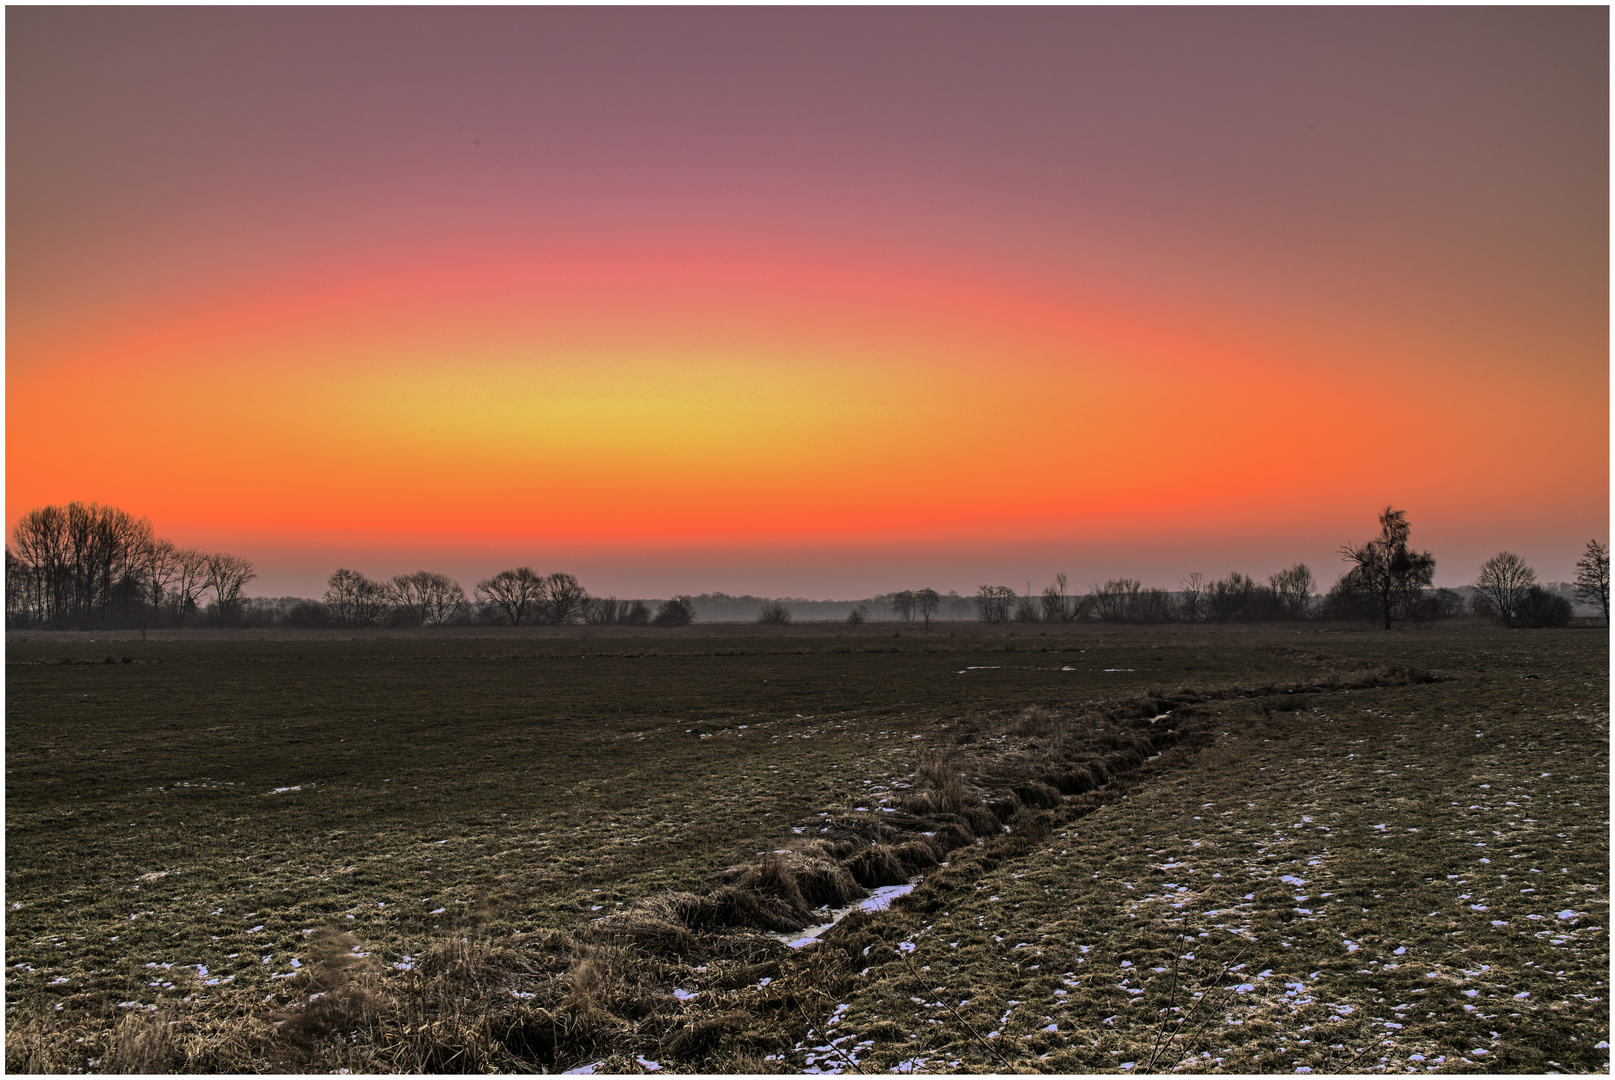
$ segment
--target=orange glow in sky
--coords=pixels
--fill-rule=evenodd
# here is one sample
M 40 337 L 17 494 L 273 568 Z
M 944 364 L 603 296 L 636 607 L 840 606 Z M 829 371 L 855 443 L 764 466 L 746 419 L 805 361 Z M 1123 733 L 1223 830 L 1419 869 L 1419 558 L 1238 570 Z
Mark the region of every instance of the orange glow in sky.
M 1391 62 L 1407 108 L 1353 92 L 1389 13 L 1360 13 L 1361 44 L 1338 47 L 1340 13 L 1270 13 L 1260 34 L 1195 12 L 1161 24 L 1163 57 L 1212 30 L 1254 57 L 1281 38 L 1318 62 L 1273 69 L 1306 103 L 1229 87 L 1216 116 L 1188 79 L 1119 99 L 1032 57 L 1046 16 L 1005 13 L 1006 38 L 958 70 L 1034 71 L 1049 83 L 913 98 L 898 77 L 865 86 L 872 112 L 838 111 L 791 75 L 718 67 L 717 85 L 763 87 L 755 116 L 668 67 L 670 84 L 599 83 L 593 96 L 487 82 L 438 116 L 408 81 L 443 33 L 477 39 L 481 23 L 445 13 L 398 13 L 370 83 L 324 70 L 315 79 L 343 113 L 321 137 L 299 135 L 298 117 L 325 117 L 267 51 L 238 77 L 228 59 L 252 54 L 256 24 L 291 32 L 300 20 L 362 29 L 362 13 L 107 13 L 101 29 L 12 8 L 6 454 L 8 525 L 33 506 L 82 498 L 149 516 L 160 534 L 241 552 L 266 568 L 257 592 L 319 593 L 311 561 L 459 560 L 596 558 L 594 591 L 760 591 L 851 595 L 917 584 L 860 572 L 856 550 L 923 551 L 941 586 L 973 590 L 979 575 L 1046 574 L 1109 552 L 1094 577 L 1133 574 L 1170 587 L 1188 569 L 1265 571 L 1306 558 L 1328 584 L 1334 546 L 1368 532 L 1387 501 L 1407 509 L 1445 584 L 1470 580 L 1472 562 L 1506 545 L 1534 556 L 1553 580 L 1608 523 L 1607 46 L 1576 61 L 1604 82 L 1547 89 L 1520 74 L 1518 139 L 1539 141 L 1529 165 L 1500 129 L 1460 125 L 1414 55 Z M 1487 42 L 1513 42 L 1528 68 L 1554 42 L 1583 36 L 1571 14 L 1430 13 L 1410 31 L 1478 66 Z M 156 139 L 147 158 L 114 123 L 116 72 L 131 74 L 148 109 L 225 141 L 207 152 Z M 1069 91 L 1089 143 L 1053 124 L 1011 146 L 993 126 Z M 1157 20 L 1079 11 L 1053 19 L 1143 50 Z M 485 20 L 564 23 L 560 35 L 609 42 L 629 17 L 505 12 Z M 686 580 L 679 552 L 745 552 L 745 580 Z M 236 128 L 186 95 L 203 86 L 256 103 L 273 84 L 282 112 L 250 104 Z M 967 47 L 973 15 L 939 14 L 918 54 Z M 219 51 L 142 83 L 190 29 Z M 1168 117 L 1189 103 L 1237 148 L 1203 146 Z M 70 85 L 48 62 L 78 45 L 106 63 Z M 740 13 L 732 31 L 762 55 L 788 47 Z M 1248 565 L 1201 565 L 1259 536 Z M 676 35 L 723 17 L 659 15 Z M 135 154 L 121 181 L 93 169 L 121 153 Z M 346 123 L 372 141 L 362 154 L 334 138 Z M 819 552 L 810 575 L 782 569 L 800 551 Z M 830 31 L 800 61 L 843 47 Z

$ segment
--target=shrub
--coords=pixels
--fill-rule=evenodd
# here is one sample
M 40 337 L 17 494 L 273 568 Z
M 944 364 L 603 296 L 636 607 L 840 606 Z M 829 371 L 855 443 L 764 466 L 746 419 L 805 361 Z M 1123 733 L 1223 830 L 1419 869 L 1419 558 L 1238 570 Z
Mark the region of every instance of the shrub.
M 786 625 L 792 621 L 791 613 L 782 600 L 773 600 L 764 604 L 759 613 L 757 620 L 760 624 L 771 625 Z
M 1567 626 L 1573 614 L 1573 605 L 1564 597 L 1547 591 L 1539 586 L 1532 586 L 1519 602 L 1516 613 L 1516 625 L 1528 628 L 1562 628 Z
M 695 619 L 694 603 L 692 597 L 680 595 L 664 602 L 660 606 L 654 618 L 650 620 L 651 625 L 664 628 L 689 626 Z
M 291 626 L 301 629 L 313 629 L 328 626 L 330 621 L 324 606 L 316 601 L 303 601 L 296 604 L 288 611 L 286 619 Z

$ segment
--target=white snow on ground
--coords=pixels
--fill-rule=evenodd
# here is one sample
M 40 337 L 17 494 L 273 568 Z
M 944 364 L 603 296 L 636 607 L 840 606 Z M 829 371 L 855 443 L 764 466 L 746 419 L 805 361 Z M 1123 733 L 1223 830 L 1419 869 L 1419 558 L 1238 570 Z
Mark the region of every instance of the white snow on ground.
M 912 891 L 918 882 L 917 878 L 908 884 L 878 888 L 872 891 L 869 896 L 855 903 L 832 911 L 832 917 L 829 922 L 809 927 L 799 931 L 774 933 L 770 935 L 792 948 L 800 948 L 813 943 L 823 934 L 849 914 L 856 910 L 879 911 L 889 907 L 893 900 Z

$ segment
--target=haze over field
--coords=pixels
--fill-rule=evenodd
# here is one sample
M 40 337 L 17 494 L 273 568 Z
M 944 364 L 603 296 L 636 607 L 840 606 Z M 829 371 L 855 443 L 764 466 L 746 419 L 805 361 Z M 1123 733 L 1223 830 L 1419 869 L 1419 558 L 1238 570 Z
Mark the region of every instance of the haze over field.
M 1568 580 L 1585 542 L 1608 531 L 1608 10 L 1596 9 L 963 10 L 8 9 L 7 532 L 32 507 L 89 499 L 149 516 L 163 537 L 252 559 L 257 595 L 319 595 L 335 565 L 384 576 L 430 566 L 470 583 L 509 564 L 569 570 L 600 596 L 706 592 L 853 597 L 923 584 L 970 593 L 983 581 L 1040 586 L 1063 569 L 1078 587 L 1124 575 L 1171 588 L 1188 572 L 1266 574 L 1301 560 L 1332 582 L 1340 544 L 1368 537 L 1387 503 L 1407 511 L 1415 544 L 1437 554 L 1436 585 L 1465 585 L 1500 547 L 1521 553 L 1544 580 Z

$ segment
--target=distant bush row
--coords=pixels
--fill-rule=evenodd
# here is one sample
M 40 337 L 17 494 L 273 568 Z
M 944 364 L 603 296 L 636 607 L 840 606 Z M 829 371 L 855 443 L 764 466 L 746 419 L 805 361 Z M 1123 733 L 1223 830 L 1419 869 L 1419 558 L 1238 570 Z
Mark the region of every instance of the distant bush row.
M 423 570 L 379 582 L 346 567 L 334 571 L 320 600 L 246 598 L 241 591 L 256 576 L 251 562 L 226 554 L 207 554 L 155 537 L 149 522 L 112 507 L 78 503 L 34 509 L 19 520 L 6 551 L 7 626 L 49 628 L 285 625 L 304 628 L 416 627 L 581 624 L 675 627 L 692 624 L 703 601 L 723 615 L 750 602 L 762 625 L 788 625 L 794 616 L 786 601 L 715 594 L 655 601 L 594 597 L 569 573 L 540 574 L 528 567 L 509 568 L 478 582 L 471 597 L 449 575 Z M 1325 594 L 1318 595 L 1311 570 L 1300 562 L 1260 582 L 1237 572 L 1211 582 L 1193 573 L 1171 592 L 1127 578 L 1110 579 L 1080 595 L 1071 593 L 1064 573 L 1038 595 L 1018 595 L 1008 586 L 982 585 L 971 599 L 926 588 L 880 595 L 853 607 L 846 621 L 855 626 L 875 614 L 927 625 L 945 604 L 952 619 L 974 616 L 985 623 L 1222 623 L 1313 619 L 1417 623 L 1474 614 L 1517 627 L 1565 626 L 1574 612 L 1568 599 L 1538 586 L 1535 573 L 1514 553 L 1502 552 L 1485 563 L 1468 599 L 1455 590 L 1431 587 L 1435 556 L 1409 548 L 1406 516 L 1388 507 L 1380 517 L 1380 536 L 1339 550 L 1350 567 Z M 1609 614 L 1608 547 L 1592 540 L 1577 565 L 1576 596 Z
M 673 627 L 688 625 L 695 620 L 694 600 L 684 595 L 661 602 L 654 615 L 646 601 L 591 597 L 574 576 L 560 571 L 542 576 L 526 566 L 502 571 L 477 583 L 473 599 L 468 599 L 461 586 L 446 575 L 424 570 L 377 583 L 358 571 L 342 568 L 332 573 L 321 601 L 301 601 L 287 612 L 286 621 L 294 626 L 313 628 L 328 626 L 355 628 L 379 626 L 526 625 L 610 624 Z

